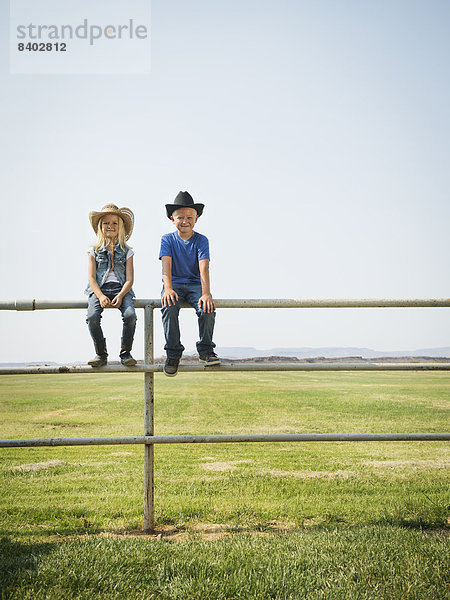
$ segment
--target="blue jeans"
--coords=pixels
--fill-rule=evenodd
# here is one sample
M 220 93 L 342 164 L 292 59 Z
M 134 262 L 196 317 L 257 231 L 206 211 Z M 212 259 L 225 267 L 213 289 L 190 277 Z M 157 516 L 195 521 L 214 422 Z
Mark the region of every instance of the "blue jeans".
M 135 329 L 137 321 L 132 295 L 129 291 L 123 299 L 119 310 L 121 311 L 123 323 L 122 338 L 124 343 L 129 345 L 130 349 L 133 342 Z M 91 292 L 88 298 L 88 308 L 86 321 L 92 338 L 95 344 L 101 343 L 104 338 L 103 332 L 100 323 L 102 313 L 104 309 L 101 307 L 100 302 L 95 294 Z M 107 283 L 101 288 L 103 293 L 111 300 L 121 291 L 122 287 L 119 283 Z
M 164 347 L 169 358 L 179 359 L 185 349 L 180 340 L 179 317 L 180 303 L 185 302 L 191 305 L 195 310 L 198 318 L 199 334 L 199 340 L 196 344 L 199 355 L 208 355 L 212 353 L 215 346 L 212 340 L 215 320 L 215 312 L 209 313 L 204 312 L 203 308 L 199 307 L 198 302 L 202 294 L 202 289 L 201 284 L 178 283 L 173 285 L 173 289 L 178 295 L 178 300 L 174 305 L 162 307 L 162 320 L 166 343 Z

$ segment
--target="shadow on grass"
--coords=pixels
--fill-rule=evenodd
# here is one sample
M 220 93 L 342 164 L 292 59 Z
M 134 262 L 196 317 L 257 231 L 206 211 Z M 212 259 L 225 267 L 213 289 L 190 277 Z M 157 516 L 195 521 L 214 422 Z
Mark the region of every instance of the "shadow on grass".
M 16 543 L 4 537 L 0 542 L 0 550 L 3 563 L 0 578 L 3 599 L 36 598 L 51 600 L 72 599 L 80 600 L 161 598 L 175 600 L 215 598 L 222 600 L 233 598 L 256 600 L 263 598 L 330 598 L 342 600 L 350 598 L 388 598 L 395 600 L 439 599 L 446 596 L 445 582 L 446 562 L 444 550 L 445 540 L 389 525 L 379 526 L 358 524 L 351 527 L 331 526 L 325 531 L 293 529 L 282 535 L 270 534 L 266 537 L 256 537 L 256 533 L 238 532 L 213 543 L 205 543 L 204 539 L 189 537 L 186 544 L 173 544 L 171 539 L 164 541 L 145 539 L 89 539 L 48 543 Z
M 440 519 L 428 520 L 420 518 L 411 518 L 387 516 L 374 523 L 375 525 L 386 526 L 392 526 L 407 529 L 425 531 L 438 531 L 444 533 L 450 534 L 450 527 L 446 519 Z
M 31 544 L 11 541 L 8 537 L 3 537 L 0 541 L 0 581 L 1 597 L 6 598 L 17 588 L 22 587 L 24 583 L 33 580 L 41 562 L 42 557 L 51 554 L 55 549 L 56 543 L 39 543 Z
M 24 556 L 31 547 L 36 548 L 42 547 L 42 552 L 49 551 L 53 545 L 65 541 L 99 536 L 110 537 L 139 537 L 179 539 L 181 541 L 192 536 L 213 539 L 235 534 L 277 535 L 295 533 L 315 533 L 350 530 L 378 526 L 413 530 L 446 536 L 450 535 L 450 526 L 445 518 L 439 519 L 410 518 L 403 516 L 387 515 L 376 520 L 362 523 L 352 523 L 338 515 L 328 514 L 318 520 L 305 518 L 302 523 L 275 521 L 260 521 L 220 523 L 189 522 L 188 520 L 178 521 L 174 520 L 157 522 L 152 532 L 135 526 L 127 528 L 102 528 L 86 521 L 80 526 L 62 528 L 60 527 L 28 529 L 26 533 L 15 531 L 3 530 L 0 534 L 1 557 L 10 556 L 20 557 L 22 551 Z M 19 537 L 28 541 L 20 544 L 10 540 Z M 40 542 L 47 538 L 49 542 Z
M 361 523 L 349 523 L 340 518 L 323 520 L 325 521 L 306 526 L 292 523 L 286 523 L 275 521 L 259 522 L 251 524 L 205 524 L 199 523 L 191 524 L 187 523 L 157 524 L 152 532 L 141 529 L 132 529 L 103 531 L 104 535 L 123 537 L 143 537 L 172 539 L 176 541 L 184 541 L 192 537 L 202 538 L 208 540 L 220 539 L 225 536 L 244 534 L 252 534 L 258 536 L 300 534 L 315 534 L 345 531 L 356 531 L 366 529 L 370 527 L 382 527 L 418 531 L 435 535 L 450 536 L 450 527 L 446 521 L 427 521 L 423 519 L 409 519 L 401 517 L 387 517 L 373 522 Z

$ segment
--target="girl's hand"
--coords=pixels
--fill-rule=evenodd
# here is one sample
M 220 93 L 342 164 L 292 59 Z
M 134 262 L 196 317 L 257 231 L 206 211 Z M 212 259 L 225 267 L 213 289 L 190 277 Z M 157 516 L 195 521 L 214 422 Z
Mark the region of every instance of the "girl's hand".
M 111 306 L 111 302 L 107 296 L 103 295 L 99 298 L 99 299 L 101 307 L 104 308 Z
M 119 293 L 116 297 L 115 296 L 111 302 L 111 306 L 118 308 L 121 306 L 123 298 Z

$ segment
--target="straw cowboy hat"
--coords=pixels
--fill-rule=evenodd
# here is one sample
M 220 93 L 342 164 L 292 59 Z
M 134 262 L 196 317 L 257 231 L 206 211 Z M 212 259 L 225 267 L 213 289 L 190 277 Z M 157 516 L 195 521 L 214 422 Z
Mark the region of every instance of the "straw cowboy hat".
M 125 240 L 128 240 L 131 236 L 134 225 L 134 213 L 128 208 L 124 207 L 119 209 L 116 205 L 111 203 L 104 206 L 100 212 L 92 211 L 89 214 L 89 218 L 92 226 L 95 232 L 98 233 L 98 221 L 104 216 L 108 214 L 113 214 L 119 216 L 123 221 L 125 229 Z
M 173 203 L 174 204 L 166 204 L 166 209 L 167 215 L 170 219 L 173 212 L 180 208 L 192 208 L 196 210 L 198 217 L 202 214 L 204 208 L 204 204 L 198 203 L 194 203 L 192 196 L 186 191 L 180 191 L 177 195 Z

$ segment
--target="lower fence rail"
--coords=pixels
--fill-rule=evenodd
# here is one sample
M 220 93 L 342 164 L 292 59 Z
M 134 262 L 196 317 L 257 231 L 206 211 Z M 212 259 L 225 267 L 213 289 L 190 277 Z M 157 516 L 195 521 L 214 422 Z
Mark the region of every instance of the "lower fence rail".
M 111 445 L 128 445 L 144 444 L 148 445 L 161 444 L 206 443 L 247 443 L 258 442 L 262 443 L 273 442 L 339 442 L 362 441 L 443 441 L 450 440 L 450 433 L 444 432 L 442 433 L 364 433 L 332 434 L 328 433 L 318 434 L 231 434 L 155 436 L 103 437 L 79 438 L 16 439 L 0 440 L 0 447 L 29 447 L 62 446 Z

